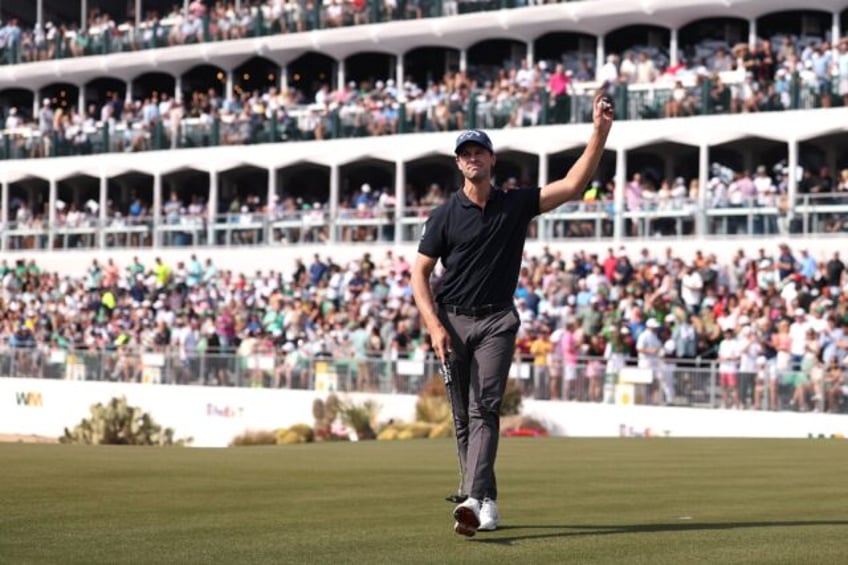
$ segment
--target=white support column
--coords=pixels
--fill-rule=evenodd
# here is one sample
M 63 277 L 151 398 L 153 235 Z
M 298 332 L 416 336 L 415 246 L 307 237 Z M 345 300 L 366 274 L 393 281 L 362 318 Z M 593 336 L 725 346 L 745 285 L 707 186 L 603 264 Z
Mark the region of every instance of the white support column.
M 182 77 L 183 76 L 179 75 L 175 77 L 175 85 L 174 100 L 178 102 L 182 102 L 183 100 L 182 81 Z
M 459 72 L 464 73 L 467 71 L 467 54 L 468 54 L 466 49 L 461 49 L 459 52 Z
M 289 88 L 289 82 L 288 69 L 287 65 L 281 66 L 280 75 L 280 87 L 281 91 L 287 91 Z
M 596 81 L 599 77 L 601 68 L 604 64 L 605 60 L 605 48 L 604 43 L 605 35 L 601 34 L 596 37 L 596 54 L 595 71 L 595 75 Z
M 617 244 L 623 239 L 624 230 L 625 194 L 625 186 L 627 181 L 626 174 L 626 169 L 627 152 L 622 148 L 618 148 L 616 151 L 615 193 L 614 194 L 614 207 L 615 213 L 613 231 L 614 239 Z
M 216 222 L 216 216 L 218 209 L 218 195 L 219 175 L 217 170 L 213 169 L 209 171 L 210 180 L 209 185 L 209 197 L 207 203 L 207 245 L 214 245 L 217 243 L 215 230 Z M 229 232 L 225 235 L 229 238 Z M 227 240 L 226 244 L 230 243 Z
M 529 40 L 526 44 L 526 57 L 527 63 L 529 67 L 533 67 L 535 63 L 534 40 Z
M 99 205 L 98 214 L 99 218 L 98 227 L 98 245 L 100 249 L 105 249 L 106 245 L 106 234 L 105 230 L 108 220 L 108 209 L 107 205 L 108 201 L 108 177 L 106 177 L 104 173 L 101 173 L 99 189 Z
M 749 48 L 753 50 L 757 45 L 757 23 L 756 18 L 749 19 L 749 29 L 748 42 Z
M 840 13 L 837 11 L 832 13 L 831 45 L 833 61 L 837 61 L 839 57 L 838 43 L 842 33 L 841 28 L 841 24 Z
M 187 15 L 190 2 L 190 0 L 184 0 L 183 5 L 183 9 L 185 15 L 186 13 Z
M 85 31 L 87 30 L 88 20 L 87 16 L 88 8 L 88 4 L 87 0 L 81 0 L 81 17 L 80 30 Z
M 267 245 L 273 243 L 273 229 L 271 226 L 274 220 L 274 215 L 275 199 L 278 197 L 277 192 L 277 171 L 275 167 L 268 167 L 268 181 L 266 203 L 266 217 L 265 219 L 267 227 L 265 234 L 265 244 Z
M 796 170 L 798 166 L 798 141 L 793 139 L 788 142 L 788 189 L 787 187 L 788 198 L 789 220 L 792 220 L 792 211 L 796 208 L 797 204 L 798 180 L 797 182 Z
M 47 31 L 43 29 L 44 24 L 43 17 L 43 0 L 37 0 L 36 11 L 36 25 L 42 27 L 42 31 Z
M 153 237 L 153 247 L 157 248 L 161 246 L 161 235 L 159 228 L 161 224 L 163 191 L 162 175 L 159 171 L 153 174 L 153 199 L 152 206 L 153 228 L 152 239 Z
M 234 87 L 234 71 L 231 69 L 226 71 L 226 80 L 225 99 L 232 99 L 233 95 Z
M 140 26 L 142 18 L 142 9 L 141 4 L 142 0 L 135 0 L 135 30 L 136 38 L 140 37 Z
M 537 186 L 544 187 L 549 181 L 549 168 L 548 155 L 545 153 L 539 153 L 538 156 L 539 161 L 537 181 Z M 549 222 L 544 214 L 539 216 L 539 224 L 538 229 L 539 239 L 543 241 L 548 241 L 550 238 Z
M 9 185 L 8 181 L 4 180 L 0 183 L 0 250 L 5 251 L 8 249 L 8 241 L 9 205 Z
M 78 112 L 80 116 L 84 116 L 86 108 L 85 85 L 83 84 L 78 86 Z
M 673 27 L 670 31 L 670 65 L 673 66 L 677 65 L 678 61 L 678 48 L 679 50 L 678 41 L 678 29 Z
M 133 84 L 132 80 L 127 80 L 126 83 L 125 98 L 125 102 L 132 102 L 133 90 Z
M 397 55 L 395 65 L 395 74 L 396 86 L 399 92 L 403 92 L 403 85 L 405 81 L 405 69 L 403 57 L 402 55 Z
M 328 241 L 334 244 L 337 240 L 337 234 L 335 226 L 335 222 L 338 215 L 340 192 L 340 168 L 336 163 L 330 166 L 330 183 L 329 206 L 329 217 L 328 228 L 329 226 Z
M 336 62 L 337 68 L 336 78 L 336 82 L 335 89 L 339 89 L 346 84 L 346 68 L 344 59 Z M 333 85 L 331 85 L 331 90 L 333 89 Z
M 402 221 L 405 215 L 406 185 L 405 162 L 399 159 L 395 161 L 395 208 L 394 231 L 394 241 L 395 245 L 399 245 L 403 243 L 403 233 L 404 225 Z
M 47 244 L 47 249 L 52 249 L 54 243 L 57 218 L 58 185 L 57 181 L 54 177 L 49 180 L 48 207 L 48 228 L 49 238 Z
M 707 187 L 709 180 L 709 146 L 703 143 L 699 148 L 698 177 L 698 197 L 695 233 L 703 237 L 707 232 L 707 218 L 705 212 L 708 206 L 707 195 Z
M 32 121 L 37 122 L 41 101 L 40 103 L 41 93 L 40 89 L 35 89 L 34 94 L 32 108 Z

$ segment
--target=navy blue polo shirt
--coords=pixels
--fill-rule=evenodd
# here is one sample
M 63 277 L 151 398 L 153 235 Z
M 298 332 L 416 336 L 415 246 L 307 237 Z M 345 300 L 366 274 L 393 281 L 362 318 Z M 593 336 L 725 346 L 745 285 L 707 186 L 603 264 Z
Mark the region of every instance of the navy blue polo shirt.
M 435 298 L 437 303 L 469 307 L 511 302 L 517 284 L 528 225 L 539 212 L 540 187 L 505 191 L 493 188 L 486 206 L 482 209 L 471 201 L 462 190 L 455 191 L 442 205 L 433 210 L 423 227 L 418 252 L 429 257 L 441 260 L 446 270 Z

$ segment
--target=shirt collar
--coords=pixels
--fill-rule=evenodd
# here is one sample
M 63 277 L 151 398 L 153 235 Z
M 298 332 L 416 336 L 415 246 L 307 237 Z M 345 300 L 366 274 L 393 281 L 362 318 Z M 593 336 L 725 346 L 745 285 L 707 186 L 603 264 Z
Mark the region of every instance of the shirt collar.
M 470 208 L 472 207 L 479 208 L 479 206 L 470 200 L 465 193 L 461 186 L 456 192 L 459 203 L 465 208 Z M 495 198 L 496 193 L 504 192 L 500 189 L 492 186 L 490 190 L 489 199 L 488 197 L 487 203 L 491 203 Z

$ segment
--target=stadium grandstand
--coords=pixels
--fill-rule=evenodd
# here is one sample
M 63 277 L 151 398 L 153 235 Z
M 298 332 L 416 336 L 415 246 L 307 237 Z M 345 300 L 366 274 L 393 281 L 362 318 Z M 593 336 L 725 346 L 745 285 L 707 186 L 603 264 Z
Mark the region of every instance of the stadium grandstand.
M 411 298 L 409 272 L 423 220 L 461 181 L 451 157 L 456 130 L 487 129 L 498 151 L 496 178 L 503 191 L 543 184 L 563 174 L 579 155 L 591 121 L 591 96 L 605 88 L 615 101 L 617 120 L 596 177 L 580 199 L 534 220 L 515 300 L 522 320 L 514 374 L 528 398 L 611 403 L 610 387 L 624 367 L 648 369 L 654 374 L 642 400 L 649 404 L 848 412 L 848 278 L 838 248 L 848 229 L 848 11 L 843 0 L 666 0 L 662 1 L 386 0 L 129 1 L 118 10 L 103 0 L 0 3 L 0 286 L 0 375 L 114 381 L 415 393 L 436 368 Z M 657 355 L 638 354 L 640 340 L 659 343 Z M 579 366 L 574 382 L 560 378 L 567 362 Z M 562 351 L 563 334 L 574 335 L 577 350 Z

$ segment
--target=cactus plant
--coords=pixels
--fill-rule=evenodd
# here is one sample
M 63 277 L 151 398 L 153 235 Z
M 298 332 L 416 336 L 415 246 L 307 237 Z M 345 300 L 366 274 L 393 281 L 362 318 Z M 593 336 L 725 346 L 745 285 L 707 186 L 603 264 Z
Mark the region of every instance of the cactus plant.
M 72 430 L 66 428 L 59 442 L 66 443 L 128 445 L 184 445 L 191 442 L 190 438 L 174 441 L 174 430 L 167 428 L 163 429 L 149 415 L 137 407 L 130 406 L 125 397 L 111 399 L 107 404 L 98 403 L 90 407 L 90 418 L 84 419 Z

